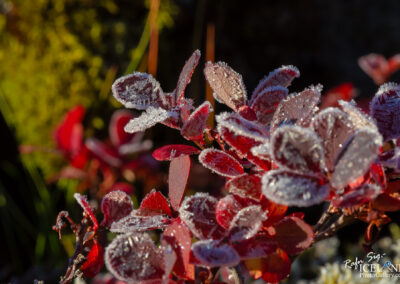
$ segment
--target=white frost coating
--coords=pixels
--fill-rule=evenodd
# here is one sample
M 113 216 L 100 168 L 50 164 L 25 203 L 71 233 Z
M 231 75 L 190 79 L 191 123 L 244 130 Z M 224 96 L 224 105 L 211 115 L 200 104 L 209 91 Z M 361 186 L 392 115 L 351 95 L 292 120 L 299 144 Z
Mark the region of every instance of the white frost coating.
M 111 232 L 122 233 L 144 231 L 152 229 L 162 229 L 167 227 L 169 223 L 169 218 L 165 215 L 143 216 L 138 216 L 134 210 L 129 215 L 117 221 L 112 223 L 110 230 Z
M 324 151 L 325 163 L 329 171 L 333 170 L 335 159 L 345 143 L 351 136 L 354 133 L 355 129 L 348 115 L 337 108 L 331 108 L 331 107 L 323 110 L 316 115 L 313 120 L 311 126 L 314 131 L 321 139 Z
M 252 237 L 257 234 L 261 226 L 263 221 L 267 219 L 268 210 L 263 211 L 260 205 L 255 205 L 253 206 L 249 206 L 242 209 L 236 214 L 231 223 L 229 228 L 228 235 L 230 235 L 230 241 L 233 242 L 241 241 Z
M 382 137 L 376 130 L 363 128 L 359 130 L 347 141 L 338 155 L 330 181 L 333 187 L 339 190 L 367 172 L 371 165 L 377 158 L 379 153 L 379 149 L 382 144 Z
M 115 98 L 127 108 L 132 108 L 140 110 L 145 110 L 150 106 L 157 107 L 163 105 L 167 105 L 167 102 L 165 98 L 162 90 L 158 81 L 153 78 L 152 75 L 146 73 L 134 72 L 134 73 L 119 78 L 113 83 L 112 87 L 112 91 Z
M 176 89 L 177 103 L 179 103 L 182 99 L 183 98 L 186 87 L 190 82 L 194 70 L 198 64 L 201 54 L 199 50 L 195 50 L 191 56 L 185 63 L 184 67 L 183 67 L 178 80 Z
M 323 150 L 320 139 L 314 132 L 307 128 L 303 128 L 298 126 L 282 126 L 275 131 L 272 136 L 270 146 L 271 155 L 274 161 L 281 166 L 297 171 L 306 173 L 313 172 L 321 172 L 325 167 Z
M 200 163 L 205 167 L 209 169 L 213 172 L 225 177 L 234 177 L 243 174 L 244 172 L 242 165 L 232 156 L 220 150 L 213 148 L 207 148 L 200 153 L 198 157 Z M 207 161 L 208 157 L 207 157 L 210 153 L 219 155 L 219 157 Z
M 252 96 L 250 102 L 251 106 L 258 95 L 264 89 L 268 87 L 274 86 L 278 86 L 288 87 L 294 79 L 300 76 L 300 72 L 297 67 L 290 65 L 286 66 L 282 66 L 272 71 L 265 77 L 261 80 L 254 91 L 253 90 Z
M 162 253 L 155 245 L 151 238 L 148 234 L 134 233 L 120 235 L 114 238 L 105 251 L 105 264 L 107 268 L 117 279 L 128 282 L 137 282 L 141 281 L 161 278 L 164 273 L 165 267 L 164 261 Z
M 179 210 L 179 215 L 181 219 L 188 227 L 194 236 L 200 239 L 211 239 L 214 233 L 219 227 L 215 217 L 215 211 L 218 201 L 215 197 L 213 197 L 206 193 L 196 193 L 194 196 L 186 197 L 182 203 Z M 210 216 L 214 216 L 214 218 L 210 218 Z M 207 235 L 204 234 L 207 232 Z M 201 229 L 205 228 L 205 230 Z
M 320 180 L 314 176 L 297 173 L 285 170 L 271 170 L 264 175 L 262 179 L 262 192 L 267 198 L 278 204 L 293 206 L 308 207 L 322 202 L 329 193 L 330 188 L 328 184 L 322 185 L 320 184 Z
M 226 128 L 233 132 L 237 135 L 239 135 L 251 138 L 258 142 L 265 143 L 268 141 L 268 132 L 265 127 L 255 123 L 249 121 L 245 119 L 236 113 L 224 112 L 215 117 L 218 124 L 217 130 L 221 135 L 221 126 Z
M 146 111 L 147 112 L 144 112 L 138 117 L 131 120 L 126 124 L 124 128 L 125 132 L 130 133 L 140 132 L 145 130 L 155 125 L 156 124 L 164 121 L 172 116 L 172 113 L 165 110 L 159 107 L 155 108 L 156 107 L 148 107 Z
M 206 240 L 202 241 L 198 241 L 192 245 L 192 251 L 195 257 L 204 265 L 210 267 L 227 266 L 231 267 L 237 265 L 241 259 L 236 251 L 232 246 L 227 244 L 223 244 L 218 241 L 212 240 Z
M 367 128 L 378 131 L 378 129 L 375 122 L 371 117 L 367 115 L 357 108 L 357 107 L 354 101 L 349 102 L 341 100 L 338 101 L 338 102 L 344 112 L 348 114 L 350 117 L 350 119 L 353 124 L 357 129 L 366 128 Z
M 270 159 L 270 143 L 268 142 L 263 144 L 262 144 L 258 146 L 251 148 L 251 153 L 255 156 L 262 159 Z
M 247 95 L 245 87 L 243 81 L 242 76 L 236 72 L 224 62 L 219 62 L 215 63 L 207 62 L 204 71 L 205 76 L 209 84 L 213 90 L 215 99 L 220 102 L 224 103 L 232 109 L 237 111 L 241 106 L 246 105 L 247 99 Z
M 102 159 L 110 165 L 116 167 L 118 167 L 122 165 L 122 161 L 117 157 L 107 152 L 102 142 L 101 142 L 95 138 L 90 138 L 85 141 L 85 143 L 86 147 L 93 153 L 95 153 L 98 157 Z
M 209 113 L 213 111 L 212 105 L 209 101 L 205 101 L 189 116 L 187 120 L 183 125 L 181 131 L 182 135 L 188 139 L 195 138 L 203 133 L 204 130 L 206 126 L 207 119 L 209 115 Z

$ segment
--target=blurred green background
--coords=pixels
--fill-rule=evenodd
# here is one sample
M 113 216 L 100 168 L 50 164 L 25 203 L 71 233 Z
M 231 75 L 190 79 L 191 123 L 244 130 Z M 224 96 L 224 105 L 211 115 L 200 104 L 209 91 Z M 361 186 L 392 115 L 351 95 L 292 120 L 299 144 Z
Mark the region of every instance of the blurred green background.
M 45 179 L 59 170 L 64 161 L 56 155 L 44 151 L 23 155 L 18 154 L 18 145 L 31 145 L 54 149 L 53 130 L 67 110 L 78 103 L 88 108 L 85 119 L 86 135 L 106 136 L 108 121 L 113 110 L 122 107 L 110 97 L 110 86 L 116 77 L 135 70 L 147 72 L 149 63 L 150 23 L 149 16 L 151 1 L 135 0 L 0 0 L 0 249 L 3 256 L 0 261 L 0 282 L 29 280 L 45 275 L 54 281 L 60 273 L 55 268 L 62 268 L 66 261 L 71 239 L 62 245 L 51 228 L 60 209 L 77 209 L 69 197 L 77 184 L 72 181 L 64 181 L 51 185 L 46 184 Z M 326 90 L 345 81 L 350 81 L 359 89 L 361 96 L 372 97 L 377 87 L 357 66 L 357 57 L 372 52 L 381 53 L 387 57 L 400 52 L 400 2 L 395 0 L 379 1 L 367 0 L 311 1 L 289 0 L 278 1 L 178 0 L 160 0 L 157 18 L 158 38 L 156 62 L 158 66 L 156 76 L 165 91 L 173 90 L 181 68 L 194 49 L 201 49 L 203 57 L 189 87 L 188 96 L 194 98 L 197 105 L 205 99 L 205 83 L 201 70 L 205 60 L 207 26 L 215 26 L 215 38 L 209 38 L 215 45 L 215 59 L 226 61 L 242 75 L 250 93 L 261 78 L 273 69 L 284 64 L 297 65 L 303 75 L 293 83 L 292 90 L 299 90 L 312 84 L 322 83 Z M 176 138 L 170 129 L 161 126 L 150 133 L 156 145 L 164 145 Z M 391 78 L 398 81 L 399 75 Z

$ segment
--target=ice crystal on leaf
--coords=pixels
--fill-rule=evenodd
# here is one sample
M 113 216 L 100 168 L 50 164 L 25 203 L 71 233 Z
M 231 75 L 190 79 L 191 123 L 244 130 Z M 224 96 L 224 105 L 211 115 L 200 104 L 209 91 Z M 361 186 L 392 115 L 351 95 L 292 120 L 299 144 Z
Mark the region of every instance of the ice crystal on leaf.
M 349 102 L 344 101 L 340 100 L 339 104 L 343 111 L 348 114 L 352 123 L 356 129 L 367 128 L 378 131 L 378 129 L 375 123 L 372 118 L 368 116 L 355 106 L 355 101 Z
M 113 222 L 117 221 L 130 214 L 133 210 L 133 203 L 130 197 L 125 192 L 121 191 L 112 191 L 103 197 L 101 205 L 101 209 L 104 215 L 103 223 L 109 227 Z
M 362 204 L 374 199 L 381 193 L 382 189 L 379 185 L 373 184 L 362 184 L 362 185 L 356 188 L 352 191 L 341 196 L 332 199 L 332 205 L 343 208 L 350 207 L 354 206 L 354 204 Z
M 201 139 L 203 131 L 204 131 L 209 113 L 213 111 L 211 104 L 207 101 L 206 101 L 201 105 L 191 114 L 183 125 L 181 130 L 181 134 L 186 138 L 192 140 L 197 140 Z
M 170 220 L 166 215 L 143 216 L 137 215 L 137 211 L 132 211 L 129 215 L 117 221 L 112 223 L 110 230 L 112 232 L 123 233 L 134 232 L 138 232 L 155 229 L 159 229 L 166 228 L 170 222 Z
M 174 114 L 171 112 L 169 112 L 164 109 L 160 107 L 154 107 L 150 106 L 140 116 L 129 121 L 125 126 L 125 131 L 129 133 L 133 133 L 143 131 L 157 124 L 158 123 L 162 122 L 169 118 L 171 118 Z
M 281 86 L 274 86 L 263 89 L 252 102 L 250 106 L 256 114 L 257 118 L 260 123 L 266 124 L 270 122 L 280 102 L 286 98 L 288 94 L 288 89 Z
M 239 176 L 244 173 L 242 165 L 235 159 L 230 155 L 220 150 L 212 149 L 206 149 L 201 152 L 199 156 L 199 160 L 205 167 L 218 174 L 222 176 L 231 177 Z
M 255 200 L 260 200 L 261 192 L 261 177 L 257 175 L 253 174 L 244 174 L 233 178 L 226 183 L 226 187 L 230 193 L 237 195 L 243 198 L 251 198 Z
M 179 76 L 179 77 L 177 85 L 176 90 L 177 103 L 179 104 L 183 98 L 185 90 L 190 81 L 192 76 L 195 69 L 198 64 L 200 57 L 200 51 L 196 50 L 186 62 Z
M 240 260 L 239 256 L 235 249 L 231 246 L 227 244 L 220 243 L 219 241 L 211 240 L 205 240 L 196 242 L 192 246 L 192 250 L 195 257 L 199 260 L 201 264 L 209 267 L 224 266 L 234 266 L 238 264 Z

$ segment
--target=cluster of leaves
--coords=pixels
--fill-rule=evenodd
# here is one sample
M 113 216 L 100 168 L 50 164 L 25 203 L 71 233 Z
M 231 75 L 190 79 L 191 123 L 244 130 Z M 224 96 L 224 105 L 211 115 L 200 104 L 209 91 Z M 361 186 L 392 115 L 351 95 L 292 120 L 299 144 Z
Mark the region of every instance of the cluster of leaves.
M 102 203 L 103 222 L 99 225 L 83 196 L 75 196 L 84 209 L 83 221 L 92 225 L 85 228 L 91 242 L 86 261 L 81 268 L 89 277 L 100 270 L 103 263 L 103 248 L 107 243 L 99 241 L 102 231 L 109 230 L 118 234 L 105 249 L 104 256 L 106 267 L 116 278 L 126 282 L 171 283 L 200 279 L 211 281 L 212 273 L 204 275 L 204 271 L 221 268 L 221 276 L 234 272 L 225 267 L 237 267 L 255 279 L 261 278 L 268 282 L 278 282 L 290 274 L 291 259 L 317 241 L 333 235 L 339 228 L 359 219 L 369 224 L 365 237 L 365 249 L 370 250 L 382 226 L 391 220 L 384 212 L 400 210 L 400 200 L 398 183 L 400 132 L 400 87 L 392 83 L 382 84 L 371 103 L 369 115 L 358 109 L 354 102 L 344 101 L 322 102 L 327 108 L 320 110 L 322 85 L 312 86 L 298 93 L 289 93 L 288 88 L 293 80 L 301 74 L 295 66 L 281 66 L 262 79 L 249 99 L 241 76 L 225 63 L 206 63 L 204 70 L 205 77 L 213 90 L 215 99 L 233 110 L 216 115 L 217 126 L 214 130 L 205 124 L 212 110 L 211 104 L 207 101 L 194 109 L 192 101 L 184 96 L 185 90 L 199 61 L 200 52 L 196 50 L 183 67 L 175 91 L 166 94 L 151 75 L 137 72 L 120 78 L 112 86 L 114 97 L 126 107 L 144 111 L 141 115 L 130 120 L 124 128 L 127 133 L 136 133 L 160 123 L 179 130 L 182 136 L 196 145 L 167 145 L 152 152 L 155 159 L 170 162 L 168 199 L 155 190 L 146 196 L 136 211 L 128 195 L 121 191 L 112 192 L 104 196 Z M 226 179 L 225 187 L 230 194 L 218 198 L 205 193 L 198 193 L 183 200 L 191 162 L 189 155 L 196 155 L 203 166 Z M 331 204 L 314 228 L 304 221 L 302 212 L 287 214 L 288 206 L 307 207 L 327 201 Z M 352 99 L 348 84 L 331 92 L 329 97 Z M 159 247 L 145 231 L 160 229 Z M 64 226 L 58 221 L 58 229 Z

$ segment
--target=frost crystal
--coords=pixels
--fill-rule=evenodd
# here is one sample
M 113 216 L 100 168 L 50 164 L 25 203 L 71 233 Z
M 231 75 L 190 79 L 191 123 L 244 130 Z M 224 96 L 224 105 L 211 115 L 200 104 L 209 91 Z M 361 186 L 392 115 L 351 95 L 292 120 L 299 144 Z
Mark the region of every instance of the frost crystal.
M 264 175 L 262 179 L 262 190 L 264 195 L 269 199 L 276 203 L 291 206 L 296 206 L 305 207 L 317 204 L 323 201 L 329 192 L 329 185 L 323 184 L 322 180 L 315 176 L 297 173 L 285 170 L 271 170 Z
M 280 102 L 287 97 L 288 93 L 287 88 L 280 86 L 272 86 L 274 87 L 269 87 L 260 92 L 254 100 L 250 106 L 256 114 L 259 122 L 263 124 L 268 124 L 271 120 Z
M 119 220 L 128 215 L 133 211 L 133 203 L 129 195 L 122 191 L 112 191 L 103 197 L 101 205 L 101 209 L 104 215 L 104 222 L 108 227 L 114 222 Z
M 140 116 L 129 121 L 129 123 L 125 126 L 124 130 L 129 133 L 133 133 L 143 131 L 153 126 L 158 123 L 162 122 L 169 118 L 173 115 L 172 112 L 169 112 L 159 107 L 148 107 L 145 113 L 144 111 Z
M 340 100 L 339 103 L 343 111 L 349 115 L 351 121 L 356 128 L 356 129 L 367 128 L 377 131 L 378 129 L 374 121 L 368 116 L 351 103 L 344 101 Z
M 380 84 L 384 83 L 388 74 L 388 72 L 387 72 L 389 68 L 386 58 L 379 54 L 376 54 L 372 53 L 367 55 L 360 57 L 358 61 L 359 65 L 363 71 L 373 79 L 375 83 L 379 85 Z
M 209 115 L 209 113 L 213 111 L 211 104 L 207 101 L 206 101 L 201 105 L 191 114 L 187 120 L 183 125 L 181 131 L 181 133 L 185 138 L 190 139 L 200 139 L 202 138 L 202 134 L 206 126 L 207 119 Z
M 177 103 L 179 104 L 182 99 L 184 95 L 184 92 L 191 79 L 193 73 L 195 69 L 198 64 L 199 60 L 201 54 L 199 50 L 196 50 L 186 62 L 179 76 L 178 82 L 177 84 L 176 91 Z
M 235 249 L 231 246 L 227 244 L 222 244 L 218 241 L 210 240 L 206 240 L 202 241 L 198 241 L 192 245 L 192 251 L 195 257 L 204 265 L 209 267 L 224 266 L 234 266 L 238 264 L 240 260 L 239 256 Z
M 229 230 L 228 234 L 230 235 L 230 241 L 235 242 L 251 238 L 258 232 L 261 226 L 263 221 L 267 219 L 266 212 L 263 212 L 261 206 L 254 205 L 244 208 L 238 212 L 232 221 Z
M 220 102 L 225 104 L 237 112 L 241 106 L 246 105 L 247 97 L 246 91 L 243 83 L 242 76 L 236 72 L 230 67 L 226 63 L 222 62 L 215 63 L 207 62 L 204 71 L 205 76 L 209 84 L 213 90 L 215 99 Z
M 137 282 L 147 280 L 163 278 L 164 270 L 164 261 L 161 251 L 157 248 L 148 234 L 131 233 L 117 236 L 106 249 L 105 256 L 105 261 L 107 269 L 118 279 L 129 282 L 132 281 Z
M 228 154 L 220 150 L 209 148 L 202 151 L 199 156 L 199 160 L 205 167 L 218 174 L 222 176 L 229 177 L 234 177 L 243 174 L 244 172 L 242 165 L 238 161 Z
M 337 189 L 340 189 L 359 177 L 365 174 L 377 157 L 379 152 L 379 148 L 382 144 L 382 137 L 377 131 L 364 128 L 364 129 L 359 130 L 345 143 L 335 162 L 334 170 L 330 180 L 332 186 Z
M 112 232 L 123 233 L 143 231 L 154 229 L 162 229 L 168 226 L 170 220 L 167 216 L 163 215 L 145 216 L 138 216 L 135 211 L 132 211 L 131 214 L 123 218 L 118 221 L 112 223 L 110 230 Z
M 166 106 L 167 102 L 165 98 L 162 90 L 158 82 L 149 74 L 145 73 L 135 72 L 135 73 L 128 75 L 122 77 L 116 80 L 112 86 L 112 91 L 115 98 L 127 108 L 132 108 L 140 110 L 145 110 L 150 106 L 157 107 Z
M 256 200 L 260 200 L 261 192 L 261 177 L 257 175 L 245 174 L 234 178 L 230 180 L 226 183 L 226 187 L 230 193 L 237 195 L 244 198 L 250 198 Z
M 308 173 L 309 171 L 316 172 L 321 172 L 324 168 L 323 151 L 320 140 L 315 134 L 314 132 L 306 128 L 295 126 L 282 126 L 274 132 L 271 138 L 271 154 L 273 159 L 282 166 L 286 167 L 293 170 Z

